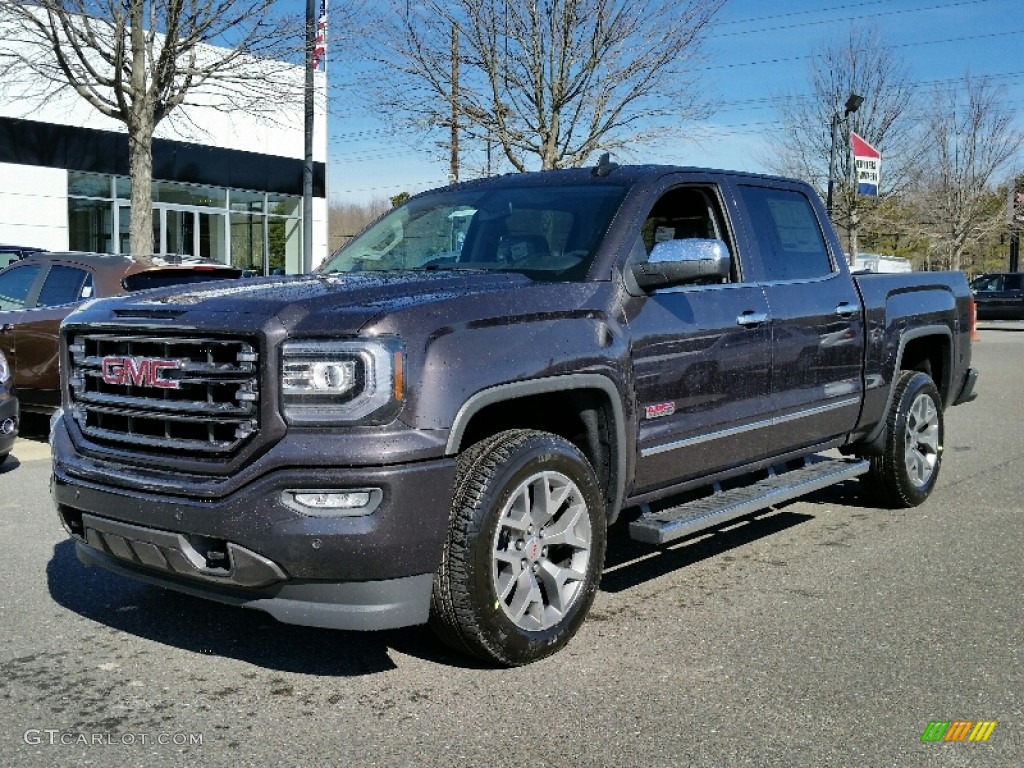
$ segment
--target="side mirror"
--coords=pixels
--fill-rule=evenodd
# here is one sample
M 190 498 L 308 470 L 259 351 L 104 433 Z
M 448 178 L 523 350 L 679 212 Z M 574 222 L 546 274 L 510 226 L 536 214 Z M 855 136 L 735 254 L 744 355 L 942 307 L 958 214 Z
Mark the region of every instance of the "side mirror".
M 631 272 L 638 286 L 646 291 L 700 281 L 719 281 L 729 277 L 731 260 L 727 245 L 723 241 L 715 239 L 679 239 L 662 242 L 655 245 L 647 261 L 630 265 Z

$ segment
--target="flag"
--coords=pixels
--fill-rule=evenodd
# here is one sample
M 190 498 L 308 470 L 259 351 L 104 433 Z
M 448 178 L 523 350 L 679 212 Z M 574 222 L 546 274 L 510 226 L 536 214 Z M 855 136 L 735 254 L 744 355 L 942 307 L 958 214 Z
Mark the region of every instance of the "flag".
M 321 61 L 324 61 L 326 66 L 327 34 L 327 19 L 326 0 L 321 0 L 320 10 L 317 22 L 313 53 L 313 68 L 318 69 Z
M 877 197 L 880 178 L 881 153 L 852 131 L 850 136 L 853 151 L 858 194 L 873 196 Z

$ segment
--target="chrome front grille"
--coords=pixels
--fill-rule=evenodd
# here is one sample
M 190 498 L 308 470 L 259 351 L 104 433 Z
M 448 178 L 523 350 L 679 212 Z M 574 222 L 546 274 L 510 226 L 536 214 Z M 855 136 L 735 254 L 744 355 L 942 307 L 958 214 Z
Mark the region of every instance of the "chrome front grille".
M 100 333 L 81 332 L 68 338 L 70 365 L 69 390 L 73 416 L 84 435 L 99 443 L 154 453 L 174 453 L 212 457 L 229 455 L 259 430 L 259 355 L 255 341 L 229 338 L 192 338 L 146 334 Z

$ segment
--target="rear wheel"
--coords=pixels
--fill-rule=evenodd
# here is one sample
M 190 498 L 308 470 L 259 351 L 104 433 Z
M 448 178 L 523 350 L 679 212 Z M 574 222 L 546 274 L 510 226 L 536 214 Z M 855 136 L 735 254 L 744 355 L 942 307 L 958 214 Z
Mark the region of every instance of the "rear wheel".
M 512 666 L 533 662 L 562 648 L 579 629 L 594 599 L 602 571 L 606 537 L 606 515 L 600 490 L 591 466 L 577 448 L 563 438 L 544 432 L 517 430 L 500 433 L 468 449 L 459 460 L 448 539 L 433 590 L 431 623 L 442 640 L 455 647 L 490 661 Z
M 886 423 L 885 449 L 881 456 L 872 457 L 870 472 L 861 479 L 875 500 L 888 507 L 914 507 L 925 501 L 933 489 L 941 466 L 944 430 L 941 398 L 932 380 L 927 374 L 917 371 L 902 371 L 897 381 Z

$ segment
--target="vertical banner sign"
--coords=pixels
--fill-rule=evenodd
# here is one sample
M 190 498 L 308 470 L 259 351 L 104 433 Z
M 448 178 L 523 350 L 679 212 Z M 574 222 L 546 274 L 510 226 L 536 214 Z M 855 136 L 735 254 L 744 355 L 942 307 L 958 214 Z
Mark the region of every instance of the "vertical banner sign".
M 851 132 L 851 141 L 854 157 L 857 188 L 857 193 L 863 195 L 877 196 L 880 177 L 881 153 L 855 133 Z
M 313 60 L 313 69 L 319 69 L 321 61 L 324 62 L 324 68 L 326 71 L 327 35 L 327 0 L 321 0 L 319 15 L 317 21 L 314 43 Z
M 1012 226 L 1019 226 L 1024 225 L 1024 176 L 1017 176 L 1009 182 L 1007 213 L 1008 223 Z

